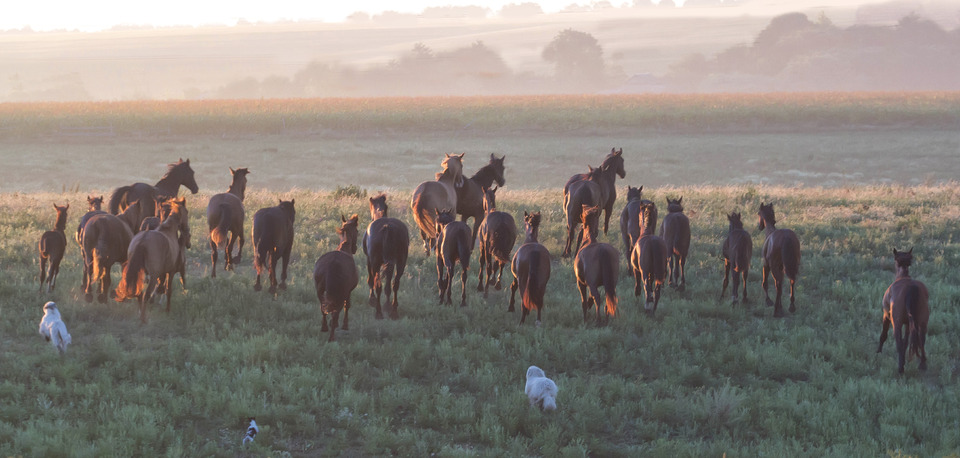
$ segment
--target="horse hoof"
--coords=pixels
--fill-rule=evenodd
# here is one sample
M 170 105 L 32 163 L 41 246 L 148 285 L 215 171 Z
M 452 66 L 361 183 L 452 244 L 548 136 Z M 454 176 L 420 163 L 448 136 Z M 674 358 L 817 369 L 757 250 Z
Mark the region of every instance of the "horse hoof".
M 466 301 L 465 300 L 460 303 L 460 307 L 466 307 L 467 305 Z
M 377 312 L 375 315 L 375 319 L 380 320 L 382 320 L 384 317 L 382 313 L 383 312 Z
M 97 298 L 97 299 L 99 303 L 104 304 L 107 302 L 107 295 L 105 294 L 99 294 Z
M 678 292 L 684 292 L 685 290 L 685 285 L 680 285 L 676 288 Z
M 927 370 L 927 366 L 926 361 L 922 361 L 919 365 L 919 367 L 918 367 L 920 371 L 925 371 Z
M 502 288 L 502 286 L 500 282 L 497 282 L 494 287 L 496 289 L 494 290 L 500 291 Z
M 93 300 L 93 294 L 91 293 L 86 293 L 84 297 L 85 301 L 89 303 L 91 303 Z
M 278 285 L 279 290 L 285 291 L 287 288 L 287 286 L 285 282 L 283 282 Z
M 258 292 L 262 290 L 262 288 L 261 284 L 257 283 L 253 286 L 254 291 Z
M 390 319 L 393 320 L 399 320 L 399 318 L 400 318 L 398 313 L 396 310 L 392 310 L 389 315 Z
M 796 309 L 794 305 L 792 303 L 791 306 L 789 308 L 789 312 L 794 313 Z
M 785 315 L 783 311 L 775 311 L 774 316 L 776 318 L 781 318 L 785 317 Z
M 767 298 L 765 302 L 767 307 L 772 307 L 776 304 L 773 301 L 768 298 Z
M 515 307 L 512 305 L 510 305 L 507 310 L 509 312 L 515 312 Z

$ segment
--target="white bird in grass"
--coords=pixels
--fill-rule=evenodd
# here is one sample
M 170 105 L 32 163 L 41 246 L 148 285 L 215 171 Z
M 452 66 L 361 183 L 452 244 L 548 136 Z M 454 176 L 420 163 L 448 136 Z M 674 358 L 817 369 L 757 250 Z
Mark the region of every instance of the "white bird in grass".
M 67 347 L 71 342 L 71 336 L 61 318 L 60 313 L 55 303 L 51 301 L 46 303 L 43 308 L 44 314 L 39 326 L 39 333 L 48 341 L 59 350 L 61 354 L 64 354 Z
M 544 371 L 536 366 L 530 366 L 526 373 L 526 379 L 525 392 L 528 397 L 531 406 L 536 405 L 543 410 L 557 410 L 556 399 L 558 391 L 557 385 L 550 379 L 546 377 Z
M 249 417 L 249 425 L 246 431 L 246 433 L 242 441 L 242 444 L 245 445 L 250 442 L 252 442 L 259 431 L 259 427 L 257 425 L 254 417 Z

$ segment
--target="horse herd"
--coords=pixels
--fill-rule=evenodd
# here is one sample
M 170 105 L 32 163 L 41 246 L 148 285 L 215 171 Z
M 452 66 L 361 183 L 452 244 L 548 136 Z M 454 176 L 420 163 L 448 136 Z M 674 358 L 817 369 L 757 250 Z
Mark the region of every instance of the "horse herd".
M 538 241 L 541 212 L 524 212 L 522 244 L 513 252 L 519 230 L 512 214 L 496 211 L 496 192 L 504 183 L 504 157 L 493 156 L 472 178 L 463 176 L 463 154 L 447 154 L 434 180 L 422 182 L 413 192 L 410 207 L 427 256 L 435 252 L 439 302 L 450 304 L 455 266 L 460 263 L 461 307 L 466 305 L 467 275 L 474 246 L 479 247 L 478 290 L 486 297 L 491 284 L 501 290 L 503 270 L 509 263 L 513 277 L 508 311 L 514 311 L 517 290 L 521 296 L 521 324 L 535 310 L 539 326 L 551 270 L 551 253 Z M 113 293 L 117 301 L 137 297 L 141 322 L 146 323 L 146 304 L 158 293 L 165 295 L 168 312 L 173 275 L 179 273 L 181 284 L 185 284 L 185 250 L 190 247 L 189 215 L 185 198 L 178 198 L 180 185 L 194 193 L 198 190 L 190 160 L 174 162 L 155 186 L 140 182 L 114 190 L 107 211 L 102 211 L 103 197 L 88 197 L 89 210 L 82 216 L 75 235 L 83 257 L 82 287 L 86 301 L 93 301 L 94 284 L 99 283 L 97 299 L 103 303 L 111 293 L 111 265 L 122 264 L 121 280 Z M 585 322 L 595 305 L 595 323 L 603 326 L 616 311 L 621 250 L 598 240 L 601 214 L 606 235 L 617 194 L 615 180 L 626 176 L 622 149 L 613 149 L 598 167 L 570 177 L 562 191 L 567 234 L 561 257 L 574 255 L 573 266 Z M 686 288 L 685 265 L 690 251 L 691 223 L 684 213 L 682 198 L 667 199 L 667 213 L 659 226 L 657 204 L 642 197 L 642 187 L 627 187 L 627 198 L 619 220 L 625 255 L 635 281 L 634 296 L 643 296 L 646 313 L 655 315 L 665 283 L 682 292 Z M 369 198 L 370 222 L 360 244 L 367 259 L 368 302 L 381 320 L 384 316 L 380 298 L 386 289 L 388 317 L 399 319 L 397 294 L 409 254 L 410 234 L 406 222 L 389 217 L 386 194 Z M 883 298 L 883 325 L 878 353 L 892 325 L 898 353 L 898 369 L 902 374 L 907 352 L 920 358 L 920 369 L 926 369 L 924 343 L 929 312 L 927 287 L 908 276 L 913 253 L 894 251 L 898 274 Z M 318 257 L 314 269 L 314 284 L 323 315 L 322 328 L 335 341 L 335 328 L 348 329 L 350 296 L 360 280 L 354 257 L 359 236 L 359 216 L 341 216 L 339 247 Z M 795 288 L 801 260 L 800 241 L 794 230 L 777 228 L 773 204 L 760 203 L 757 226 L 766 236 L 761 249 L 763 289 L 767 306 L 773 306 L 776 318 L 784 316 L 782 294 L 789 281 L 790 313 L 795 312 Z M 295 201 L 280 201 L 277 206 L 259 209 L 253 216 L 252 239 L 257 292 L 262 289 L 261 275 L 267 271 L 270 294 L 286 288 L 287 269 L 294 236 Z M 231 270 L 240 262 L 244 241 L 246 168 L 230 169 L 233 180 L 227 192 L 211 196 L 207 209 L 212 278 L 217 276 L 218 251 L 222 250 L 224 270 Z M 744 229 L 741 213 L 728 214 L 729 231 L 723 243 L 724 276 L 720 296 L 724 297 L 733 270 L 732 302 L 748 301 L 746 285 L 753 251 L 751 235 Z M 54 205 L 57 215 L 54 229 L 43 234 L 39 242 L 41 287 L 53 291 L 66 245 L 65 228 L 69 206 Z M 774 278 L 775 298 L 768 294 L 768 277 Z M 278 261 L 282 264 L 279 282 L 276 273 Z M 465 223 L 473 217 L 473 228 Z

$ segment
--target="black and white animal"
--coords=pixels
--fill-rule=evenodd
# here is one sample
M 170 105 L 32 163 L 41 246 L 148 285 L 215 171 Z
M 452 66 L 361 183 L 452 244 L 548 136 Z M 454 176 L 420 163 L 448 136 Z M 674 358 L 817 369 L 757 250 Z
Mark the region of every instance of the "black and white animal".
M 67 347 L 71 342 L 71 336 L 61 318 L 60 313 L 55 303 L 51 301 L 46 303 L 43 308 L 44 314 L 39 326 L 39 333 L 63 354 L 64 354 Z
M 242 441 L 242 444 L 245 445 L 250 442 L 252 442 L 259 431 L 259 427 L 257 425 L 254 417 L 249 417 L 249 425 L 246 431 L 246 433 Z
M 535 405 L 544 410 L 557 410 L 556 399 L 558 390 L 557 385 L 550 379 L 546 377 L 544 371 L 536 366 L 530 366 L 526 373 L 526 379 L 525 392 L 528 397 L 531 406 Z

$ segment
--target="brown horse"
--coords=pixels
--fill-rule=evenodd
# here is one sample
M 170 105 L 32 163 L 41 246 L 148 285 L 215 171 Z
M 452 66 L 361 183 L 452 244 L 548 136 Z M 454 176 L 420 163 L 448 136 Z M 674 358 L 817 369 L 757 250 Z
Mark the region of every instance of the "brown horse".
M 514 218 L 508 213 L 496 211 L 496 188 L 492 189 L 484 188 L 484 207 L 486 214 L 481 223 L 479 233 L 480 245 L 478 285 L 477 291 L 482 291 L 485 299 L 488 295 L 488 289 L 496 272 L 497 277 L 494 287 L 499 291 L 502 287 L 502 275 L 505 266 L 511 263 L 511 253 L 517 237 L 517 230 Z M 486 285 L 484 281 L 484 269 L 486 269 Z
M 345 312 L 341 330 L 348 330 L 349 309 L 351 304 L 350 295 L 359 283 L 359 273 L 353 258 L 357 250 L 358 226 L 358 215 L 354 214 L 348 219 L 341 216 L 342 224 L 337 230 L 340 240 L 338 249 L 321 255 L 316 262 L 313 274 L 316 292 L 323 316 L 321 332 L 329 331 L 329 341 L 335 341 L 335 329 L 340 326 L 339 319 L 340 311 Z M 333 315 L 331 324 L 328 328 L 327 315 Z
M 728 285 L 730 270 L 734 272 L 733 278 L 732 303 L 736 304 L 738 300 L 739 285 L 742 276 L 743 288 L 743 302 L 748 303 L 747 288 L 747 282 L 753 250 L 752 239 L 748 232 L 744 230 L 740 213 L 732 213 L 727 216 L 729 223 L 729 233 L 722 246 L 722 253 L 724 260 L 724 278 L 720 298 L 722 299 Z
M 643 186 L 635 188 L 628 185 L 627 192 L 627 201 L 620 215 L 620 225 L 621 235 L 624 246 L 624 250 L 627 254 L 629 260 L 634 246 L 641 233 L 639 222 L 639 216 L 642 205 L 646 204 L 650 204 L 655 206 L 653 202 L 642 198 L 642 194 Z
M 262 290 L 261 279 L 261 274 L 264 269 L 268 269 L 270 283 L 269 292 L 273 294 L 277 292 L 278 287 L 282 290 L 286 290 L 287 269 L 294 236 L 294 222 L 296 214 L 294 206 L 296 200 L 286 201 L 280 200 L 278 206 L 259 209 L 254 215 L 253 222 L 252 235 L 254 254 L 254 264 L 257 274 L 253 290 L 258 291 Z M 276 264 L 282 257 L 282 270 L 279 286 L 276 275 Z
M 923 371 L 927 369 L 925 349 L 925 340 L 929 316 L 929 293 L 924 283 L 910 278 L 909 269 L 912 262 L 912 248 L 906 252 L 893 251 L 897 269 L 895 279 L 885 292 L 882 301 L 883 320 L 877 353 L 881 352 L 889 330 L 892 324 L 898 356 L 898 373 L 903 374 L 908 347 L 910 360 L 915 356 L 920 357 L 919 370 Z
M 455 212 L 451 209 L 436 210 L 436 230 L 438 239 L 436 243 L 439 298 L 441 305 L 446 297 L 446 304 L 452 304 L 451 294 L 452 288 L 453 271 L 457 262 L 461 264 L 461 281 L 462 291 L 460 307 L 466 306 L 466 288 L 468 272 L 472 248 L 470 227 L 461 221 L 455 221 Z
M 758 229 L 765 232 L 765 240 L 762 246 L 762 285 L 766 298 L 766 306 L 775 306 L 774 317 L 783 317 L 782 299 L 784 276 L 790 281 L 790 305 L 789 310 L 792 314 L 795 310 L 795 285 L 799 271 L 801 255 L 799 238 L 791 229 L 775 229 L 776 222 L 773 204 L 766 205 L 762 203 L 758 212 L 759 220 Z M 768 293 L 768 278 L 772 273 L 776 289 L 776 302 L 771 300 Z
M 44 283 L 47 283 L 47 289 L 48 293 L 53 291 L 55 287 L 57 277 L 59 273 L 59 267 L 64 255 L 67 243 L 65 233 L 66 221 L 69 204 L 65 206 L 58 206 L 55 202 L 53 206 L 57 214 L 54 230 L 43 232 L 38 245 L 40 261 L 40 290 L 42 291 Z M 47 277 L 47 262 L 50 261 L 49 280 Z
M 588 320 L 587 312 L 592 305 L 596 303 L 596 315 L 597 325 L 602 325 L 606 323 L 611 315 L 615 315 L 618 303 L 616 291 L 619 273 L 619 251 L 611 245 L 597 241 L 599 226 L 600 206 L 584 206 L 582 208 L 582 217 L 584 228 L 584 237 L 583 244 L 575 257 L 574 266 L 575 274 L 582 301 L 583 314 L 584 322 Z M 600 286 L 604 287 L 606 307 L 601 307 Z
M 87 221 L 95 214 L 106 213 L 101 210 L 103 202 L 103 197 L 101 196 L 97 197 L 89 196 L 87 197 L 88 207 L 88 211 L 81 218 L 78 225 L 75 238 L 78 244 L 82 244 L 82 230 Z
M 667 198 L 667 207 L 668 213 L 661 223 L 659 234 L 666 244 L 668 256 L 668 284 L 680 291 L 685 291 L 685 265 L 688 257 L 691 235 L 690 223 L 688 217 L 683 213 L 682 196 L 678 199 L 674 200 Z
M 240 262 L 244 240 L 244 225 L 245 215 L 243 203 L 246 184 L 247 180 L 246 176 L 250 171 L 246 168 L 230 169 L 232 182 L 227 192 L 214 195 L 210 198 L 207 209 L 207 216 L 210 240 L 212 266 L 211 271 L 211 277 L 215 279 L 219 248 L 224 250 L 224 270 L 233 270 L 235 264 Z M 236 256 L 232 256 L 234 244 L 239 240 L 239 244 Z
M 657 223 L 657 212 L 654 204 L 645 204 L 640 207 L 639 224 L 641 228 L 641 234 L 637 240 L 632 252 L 630 262 L 635 281 L 635 297 L 645 294 L 645 303 L 644 307 L 648 315 L 653 316 L 657 309 L 662 287 L 666 279 L 668 255 L 667 245 L 662 237 L 655 235 L 655 230 Z
M 92 286 L 95 282 L 100 282 L 98 301 L 105 304 L 112 283 L 110 272 L 112 265 L 116 263 L 123 263 L 127 261 L 127 249 L 134 234 L 140 228 L 140 201 L 131 204 L 119 215 L 104 213 L 93 215 L 84 226 L 82 232 L 81 249 L 84 259 L 84 268 L 82 284 L 86 301 L 91 302 L 93 298 Z
M 380 299 L 382 290 L 386 289 L 388 302 L 392 293 L 393 298 L 388 310 L 390 318 L 399 319 L 397 295 L 408 257 L 409 243 L 409 231 L 406 224 L 401 220 L 387 216 L 388 208 L 385 193 L 369 199 L 372 220 L 363 237 L 363 250 L 367 259 L 368 285 L 370 289 L 369 305 L 376 309 L 376 319 L 383 319 Z
M 601 170 L 588 166 L 587 178 L 582 180 L 569 183 L 564 196 L 564 208 L 566 223 L 567 237 L 562 257 L 569 257 L 572 249 L 573 234 L 582 222 L 582 207 L 600 206 L 602 202 L 601 197 L 601 188 L 599 182 Z M 581 228 L 577 238 L 577 250 L 583 241 L 583 232 Z
M 541 322 L 541 316 L 546 288 L 551 272 L 550 255 L 548 250 L 538 242 L 541 213 L 537 212 L 530 214 L 524 211 L 524 219 L 526 236 L 523 243 L 512 258 L 511 268 L 514 278 L 511 287 L 511 297 L 508 311 L 514 311 L 515 297 L 518 288 L 520 289 L 522 310 L 520 324 L 523 324 L 527 315 L 536 309 L 537 316 L 535 324 L 539 326 Z
M 462 161 L 464 154 L 447 154 L 442 163 L 442 171 L 436 175 L 436 181 L 429 181 L 421 183 L 415 190 L 411 199 L 411 208 L 415 221 L 419 227 L 423 245 L 427 255 L 434 249 L 437 238 L 436 227 L 436 218 L 437 210 L 448 209 L 455 209 L 457 205 L 457 195 L 456 188 L 462 186 L 464 182 L 462 174 Z
M 132 185 L 119 187 L 113 191 L 109 204 L 109 211 L 113 214 L 119 214 L 129 205 L 136 201 L 141 201 L 142 210 L 145 216 L 158 216 L 155 205 L 157 198 L 162 197 L 177 197 L 181 185 L 185 186 L 195 195 L 199 190 L 194 178 L 194 172 L 190 165 L 189 158 L 185 161 L 181 158 L 178 162 L 169 164 L 167 173 L 154 185 L 139 182 Z
M 604 234 L 608 233 L 609 220 L 613 212 L 613 207 L 617 196 L 615 183 L 616 177 L 625 178 L 624 160 L 622 154 L 622 148 L 618 149 L 612 147 L 611 152 L 604 160 L 599 168 L 600 172 L 599 184 L 601 189 L 600 204 L 604 212 Z M 564 187 L 564 199 L 565 203 L 569 192 L 569 188 L 574 182 L 586 180 L 590 179 L 589 174 L 578 174 L 571 177 Z
M 489 163 L 481 168 L 471 177 L 465 179 L 462 186 L 456 188 L 457 198 L 457 205 L 456 212 L 461 215 L 461 221 L 466 222 L 469 217 L 474 217 L 472 240 L 476 241 L 480 225 L 486 214 L 483 204 L 483 189 L 490 188 L 495 183 L 500 187 L 505 185 L 504 173 L 505 169 L 504 164 L 505 156 L 498 158 L 491 153 Z

